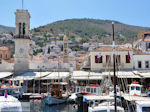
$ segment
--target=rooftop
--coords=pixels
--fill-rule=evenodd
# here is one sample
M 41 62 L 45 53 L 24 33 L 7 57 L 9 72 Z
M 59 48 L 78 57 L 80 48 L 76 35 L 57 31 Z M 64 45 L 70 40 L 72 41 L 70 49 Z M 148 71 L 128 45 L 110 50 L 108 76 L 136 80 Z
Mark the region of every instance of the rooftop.
M 5 51 L 7 50 L 8 52 L 9 48 L 5 46 L 1 46 L 0 49 L 2 51 L 6 50 Z
M 110 46 L 105 46 L 101 47 L 95 50 L 98 51 L 113 51 L 113 48 Z M 118 46 L 117 48 L 116 46 L 116 51 L 132 51 L 133 49 L 132 48 L 128 48 L 123 46 Z

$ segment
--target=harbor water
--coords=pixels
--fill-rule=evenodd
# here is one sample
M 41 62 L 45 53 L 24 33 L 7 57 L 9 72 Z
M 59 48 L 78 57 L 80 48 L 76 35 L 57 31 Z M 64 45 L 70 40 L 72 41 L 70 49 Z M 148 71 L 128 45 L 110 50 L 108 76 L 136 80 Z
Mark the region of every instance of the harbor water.
M 45 104 L 40 100 L 31 100 L 29 101 L 30 105 L 30 112 L 78 112 L 76 107 L 75 109 L 73 106 L 73 104 L 63 103 L 65 104 L 53 105 L 49 106 Z

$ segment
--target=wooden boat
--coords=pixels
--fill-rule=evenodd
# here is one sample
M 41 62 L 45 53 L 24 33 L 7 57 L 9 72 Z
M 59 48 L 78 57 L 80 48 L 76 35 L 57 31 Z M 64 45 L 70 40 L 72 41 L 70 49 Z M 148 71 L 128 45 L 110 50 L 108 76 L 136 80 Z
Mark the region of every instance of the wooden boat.
M 66 90 L 65 92 L 66 88 L 65 90 L 63 89 L 65 85 L 66 87 L 67 83 L 61 83 L 55 82 L 57 83 L 52 83 L 51 86 L 51 90 L 50 94 L 47 95 L 49 96 L 44 97 L 42 100 L 45 104 L 52 105 L 64 103 L 67 101 L 69 95 L 68 94 Z

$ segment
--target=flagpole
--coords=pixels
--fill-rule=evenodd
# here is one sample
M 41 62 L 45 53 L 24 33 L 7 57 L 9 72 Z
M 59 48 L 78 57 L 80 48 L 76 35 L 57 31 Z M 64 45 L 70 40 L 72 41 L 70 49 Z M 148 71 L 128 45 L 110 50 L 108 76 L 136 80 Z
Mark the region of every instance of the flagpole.
M 22 0 L 22 10 L 24 7 L 24 0 Z
M 115 107 L 115 112 L 117 112 L 117 101 L 116 96 L 117 98 L 116 93 L 116 72 L 115 74 L 116 68 L 115 67 L 116 63 L 115 60 L 116 62 L 115 57 L 115 45 L 114 32 L 114 22 L 112 22 L 112 29 L 113 33 L 112 31 L 113 35 L 113 43 L 112 41 L 113 47 L 113 60 L 114 74 L 114 93 Z

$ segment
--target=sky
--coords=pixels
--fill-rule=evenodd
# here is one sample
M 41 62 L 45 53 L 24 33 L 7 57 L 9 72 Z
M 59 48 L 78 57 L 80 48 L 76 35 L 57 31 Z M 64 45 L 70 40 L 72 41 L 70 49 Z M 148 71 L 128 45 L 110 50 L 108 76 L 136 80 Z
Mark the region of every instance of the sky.
M 139 26 L 150 27 L 150 0 L 24 0 L 24 9 L 28 9 L 31 15 L 31 28 L 33 28 L 51 23 L 56 21 L 61 20 L 76 18 L 87 18 L 100 19 L 115 20 L 127 24 Z M 15 27 L 15 17 L 14 13 L 17 9 L 21 9 L 22 7 L 22 0 L 0 0 L 0 25 L 11 26 Z

